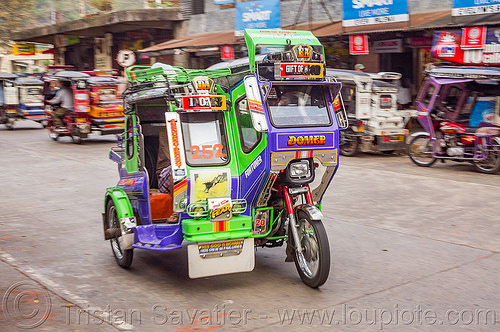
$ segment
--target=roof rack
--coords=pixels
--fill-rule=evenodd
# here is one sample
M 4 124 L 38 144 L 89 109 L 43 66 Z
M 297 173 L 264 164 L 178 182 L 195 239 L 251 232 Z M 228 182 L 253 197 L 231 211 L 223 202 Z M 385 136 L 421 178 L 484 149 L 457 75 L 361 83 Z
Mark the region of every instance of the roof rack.
M 131 67 L 126 71 L 130 82 L 138 84 L 142 83 L 161 82 L 165 82 L 188 83 L 198 76 L 206 76 L 212 78 L 212 79 L 230 75 L 232 71 L 228 68 L 214 69 L 187 69 L 177 66 L 172 66 L 167 69 L 162 67 L 140 69 Z

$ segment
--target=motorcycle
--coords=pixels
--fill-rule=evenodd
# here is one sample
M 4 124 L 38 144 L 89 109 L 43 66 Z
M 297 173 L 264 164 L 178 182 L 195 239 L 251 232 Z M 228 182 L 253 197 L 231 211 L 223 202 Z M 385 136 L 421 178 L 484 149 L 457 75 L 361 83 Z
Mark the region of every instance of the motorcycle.
M 413 133 L 409 146 L 409 156 L 416 165 L 426 167 L 433 165 L 439 158 L 443 163 L 447 160 L 472 163 L 479 172 L 494 174 L 500 171 L 500 96 L 500 89 L 498 84 L 500 80 L 500 69 L 496 68 L 476 67 L 453 67 L 446 66 L 429 69 L 426 79 L 417 97 L 418 120 L 425 132 Z
M 184 240 L 189 241 L 187 248 L 189 278 L 197 278 L 232 273 L 253 271 L 255 263 L 255 246 L 270 248 L 286 245 L 286 261 L 294 262 L 301 279 L 307 285 L 316 289 L 327 281 L 330 268 L 330 250 L 321 210 L 322 198 L 338 168 L 339 129 L 347 127 L 347 116 L 341 109 L 335 111 L 332 104 L 342 85 L 324 77 L 324 54 L 322 44 L 308 31 L 246 30 L 244 34 L 250 58 L 216 69 L 196 70 L 157 64 L 149 68 L 128 68 L 127 73 L 131 85 L 124 96 L 125 130 L 118 140 L 118 145 L 110 149 L 110 158 L 118 164 L 119 180 L 116 186 L 108 188 L 105 195 L 103 221 L 105 240 L 110 240 L 113 254 L 119 266 L 127 269 L 132 263 L 134 249 L 167 251 L 180 249 Z M 266 55 L 255 63 L 257 45 L 286 45 L 290 50 Z M 321 181 L 315 181 L 316 174 L 322 175 Z

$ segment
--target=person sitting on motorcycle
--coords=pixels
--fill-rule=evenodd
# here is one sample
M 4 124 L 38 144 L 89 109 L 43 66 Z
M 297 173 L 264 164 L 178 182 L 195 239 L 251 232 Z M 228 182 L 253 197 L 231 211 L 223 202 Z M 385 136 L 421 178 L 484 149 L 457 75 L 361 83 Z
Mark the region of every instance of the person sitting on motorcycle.
M 53 118 L 55 129 L 55 131 L 65 131 L 64 125 L 63 118 L 72 111 L 74 105 L 73 102 L 73 93 L 71 89 L 71 81 L 58 81 L 59 89 L 56 93 L 55 97 L 47 101 L 50 105 L 60 104 L 60 106 L 53 111 Z

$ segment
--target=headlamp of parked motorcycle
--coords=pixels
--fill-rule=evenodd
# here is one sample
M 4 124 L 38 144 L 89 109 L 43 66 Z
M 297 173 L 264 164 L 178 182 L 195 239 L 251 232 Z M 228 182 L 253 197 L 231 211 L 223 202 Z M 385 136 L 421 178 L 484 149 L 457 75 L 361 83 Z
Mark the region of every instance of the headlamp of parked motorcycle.
M 288 165 L 287 172 L 287 177 L 290 182 L 298 184 L 303 184 L 311 182 L 314 180 L 314 170 L 313 165 L 311 159 L 303 159 L 301 160 L 293 161 Z

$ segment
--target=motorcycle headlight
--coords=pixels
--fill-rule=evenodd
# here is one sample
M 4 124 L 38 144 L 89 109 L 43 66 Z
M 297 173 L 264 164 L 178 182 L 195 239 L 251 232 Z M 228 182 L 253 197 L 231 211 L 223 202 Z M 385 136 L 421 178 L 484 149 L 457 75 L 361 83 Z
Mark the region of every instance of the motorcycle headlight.
M 306 160 L 303 160 L 290 164 L 290 177 L 294 179 L 309 178 L 311 175 L 310 167 L 309 166 L 309 162 Z

